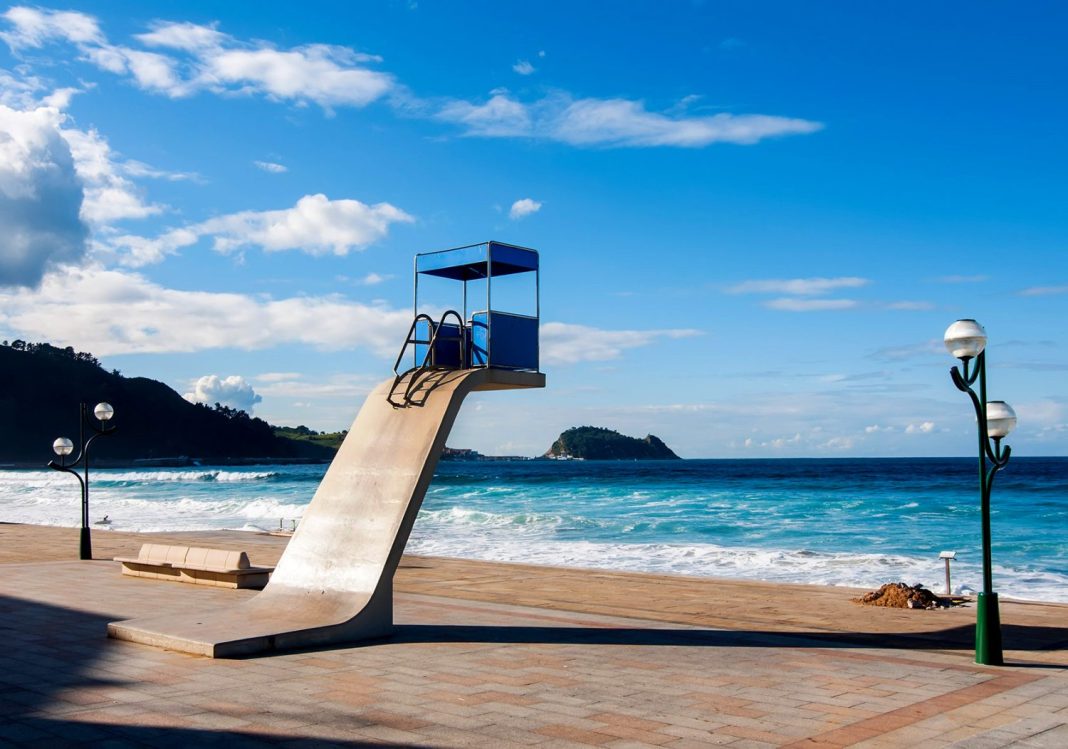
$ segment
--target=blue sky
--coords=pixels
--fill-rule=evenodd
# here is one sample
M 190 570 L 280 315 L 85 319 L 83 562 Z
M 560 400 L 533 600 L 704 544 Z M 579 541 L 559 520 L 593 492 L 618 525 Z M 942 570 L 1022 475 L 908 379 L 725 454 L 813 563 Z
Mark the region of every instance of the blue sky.
M 8 7 L 0 17 L 0 234 L 12 238 L 0 250 L 0 337 L 49 341 L 95 352 L 108 367 L 165 381 L 184 395 L 246 407 L 272 423 L 347 428 L 369 388 L 388 374 L 410 317 L 412 254 L 491 238 L 537 248 L 542 252 L 543 392 L 480 394 L 464 409 L 450 443 L 491 453 L 537 454 L 569 425 L 592 424 L 660 436 L 685 457 L 969 455 L 975 442 L 969 404 L 950 384 L 941 333 L 957 317 L 977 317 L 989 331 L 991 396 L 1012 402 L 1021 419 L 1012 441 L 1017 455 L 1068 453 L 1068 248 L 1065 123 L 1068 98 L 1067 11 L 1058 3 L 883 6 L 836 3 L 654 3 L 448 4 L 421 1 L 352 4 L 111 3 Z

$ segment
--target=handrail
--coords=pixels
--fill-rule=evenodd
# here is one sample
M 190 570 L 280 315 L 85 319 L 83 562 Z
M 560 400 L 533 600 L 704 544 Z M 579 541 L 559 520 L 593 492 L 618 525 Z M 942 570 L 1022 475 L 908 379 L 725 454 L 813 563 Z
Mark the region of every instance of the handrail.
M 459 332 L 457 336 L 442 337 L 443 341 L 456 340 L 459 346 L 459 369 L 466 369 L 465 340 L 465 327 L 459 313 L 454 310 L 446 310 L 442 315 L 436 327 L 431 320 L 433 330 L 423 362 L 417 368 L 418 372 L 430 369 L 441 369 L 436 363 L 436 345 L 447 318 L 451 315 L 457 319 Z M 419 383 L 417 375 L 413 374 L 405 391 L 404 399 L 406 403 L 412 403 L 412 395 Z
M 409 343 L 430 343 L 430 341 L 425 341 L 414 339 L 413 338 L 417 324 L 421 319 L 425 319 L 432 330 L 434 325 L 433 320 L 430 316 L 424 313 L 418 313 L 415 317 L 410 327 L 404 343 L 395 363 L 393 369 L 394 373 L 399 377 L 402 376 L 399 372 L 399 367 Z
M 454 310 L 446 310 L 442 315 L 440 321 L 435 325 L 434 320 L 427 313 L 420 313 L 415 316 L 394 366 L 395 379 L 387 400 L 396 407 L 403 407 L 402 404 L 394 402 L 393 397 L 397 387 L 405 376 L 412 375 L 405 390 L 404 397 L 404 405 L 412 405 L 412 395 L 419 383 L 418 373 L 426 370 L 447 369 L 447 367 L 438 367 L 436 363 L 436 344 L 440 336 L 442 341 L 456 341 L 459 347 L 459 369 L 465 369 L 467 365 L 466 345 L 466 327 L 460 314 Z M 408 345 L 413 344 L 427 344 L 427 349 L 422 361 L 415 366 L 406 370 L 402 373 L 399 369 Z M 441 336 L 441 332 L 446 320 L 451 315 L 457 319 L 459 334 L 455 336 Z M 416 338 L 416 328 L 421 320 L 425 321 L 432 332 L 429 340 Z
M 457 320 L 459 332 L 459 336 L 449 336 L 441 339 L 445 341 L 457 341 L 459 346 L 459 355 L 460 369 L 466 369 L 466 347 L 464 346 L 466 329 L 464 322 L 459 313 L 454 310 L 446 310 L 442 315 L 440 320 L 432 335 L 429 347 L 431 358 L 431 366 L 435 366 L 433 359 L 434 345 L 445 323 L 446 318 L 450 315 L 454 316 Z

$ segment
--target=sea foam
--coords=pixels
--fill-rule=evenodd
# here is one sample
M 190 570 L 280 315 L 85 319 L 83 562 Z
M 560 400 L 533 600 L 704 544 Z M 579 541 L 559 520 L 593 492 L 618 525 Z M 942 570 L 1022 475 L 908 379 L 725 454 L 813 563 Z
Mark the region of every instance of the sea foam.
M 441 463 L 413 530 L 409 551 L 425 554 L 527 563 L 872 588 L 889 581 L 919 582 L 938 592 L 945 584 L 939 550 L 957 550 L 952 572 L 955 593 L 974 592 L 981 580 L 978 510 L 975 499 L 974 460 L 771 461 L 585 462 Z M 91 521 L 109 515 L 110 529 L 134 531 L 233 529 L 257 532 L 291 526 L 301 518 L 326 470 L 325 466 L 210 467 L 92 471 Z M 1016 459 L 1000 478 L 993 508 L 995 585 L 1002 597 L 1068 601 L 1068 459 Z M 0 471 L 0 520 L 76 527 L 80 518 L 79 486 L 73 478 L 54 471 Z

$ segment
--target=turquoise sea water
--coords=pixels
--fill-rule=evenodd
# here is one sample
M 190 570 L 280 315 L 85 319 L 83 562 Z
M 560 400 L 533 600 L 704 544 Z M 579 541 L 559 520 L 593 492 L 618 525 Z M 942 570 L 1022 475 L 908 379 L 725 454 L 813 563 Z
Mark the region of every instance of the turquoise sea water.
M 873 587 L 888 581 L 920 582 L 940 592 L 945 584 L 941 550 L 955 550 L 953 592 L 975 592 L 981 581 L 977 469 L 973 459 L 860 459 L 856 460 L 696 460 L 661 462 L 539 461 L 441 463 L 408 545 L 410 551 L 432 555 L 792 582 Z M 259 466 L 246 468 L 120 469 L 93 471 L 91 515 L 94 522 L 108 514 L 112 530 L 273 529 L 300 519 L 326 466 Z M 1068 602 L 1068 458 L 1015 458 L 998 477 L 993 500 L 995 584 L 1002 596 Z M 49 471 L 0 471 L 0 520 L 72 526 L 79 523 L 77 484 L 72 477 Z

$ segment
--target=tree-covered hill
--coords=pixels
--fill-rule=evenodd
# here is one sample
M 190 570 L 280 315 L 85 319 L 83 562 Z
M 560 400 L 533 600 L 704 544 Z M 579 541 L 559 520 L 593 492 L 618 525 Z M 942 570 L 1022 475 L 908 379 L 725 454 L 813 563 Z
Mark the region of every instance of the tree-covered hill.
M 42 465 L 54 457 L 51 446 L 55 437 L 66 436 L 78 443 L 78 403 L 85 402 L 91 410 L 96 403 L 107 400 L 115 409 L 116 433 L 93 444 L 93 464 L 184 456 L 202 461 L 238 461 L 256 459 L 329 459 L 335 450 L 325 445 L 277 436 L 269 423 L 232 408 L 189 403 L 167 385 L 145 377 L 126 378 L 116 371 L 107 372 L 91 354 L 18 340 L 10 344 L 0 345 L 0 464 Z
M 610 429 L 588 426 L 570 428 L 561 434 L 544 456 L 551 458 L 567 458 L 597 460 L 648 460 L 679 459 L 679 457 L 656 436 L 648 435 L 642 439 L 626 436 Z
M 321 432 L 311 429 L 304 425 L 300 425 L 296 427 L 276 426 L 272 428 L 276 436 L 296 441 L 301 441 L 326 447 L 333 451 L 338 450 L 348 433 L 348 429 L 337 432 Z

